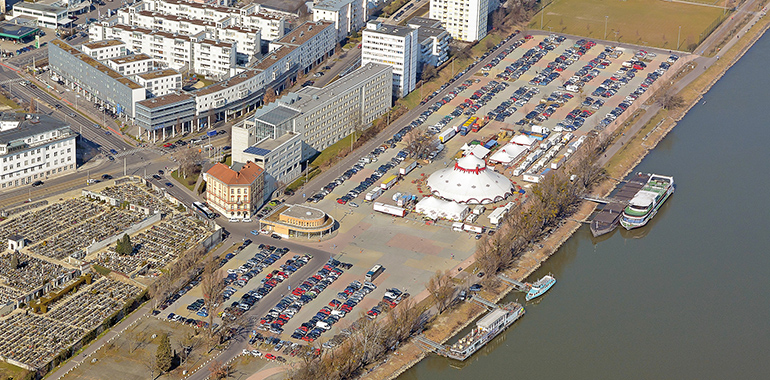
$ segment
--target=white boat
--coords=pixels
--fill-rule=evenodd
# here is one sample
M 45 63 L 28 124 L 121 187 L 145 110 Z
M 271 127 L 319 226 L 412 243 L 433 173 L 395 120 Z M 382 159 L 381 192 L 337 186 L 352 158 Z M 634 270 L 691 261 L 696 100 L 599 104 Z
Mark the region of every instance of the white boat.
M 529 301 L 540 296 L 546 292 L 556 283 L 556 279 L 550 274 L 546 275 L 539 280 L 532 284 L 525 297 L 526 301 Z
M 674 191 L 675 187 L 673 177 L 652 174 L 643 188 L 637 192 L 623 211 L 620 220 L 620 224 L 628 230 L 646 225 L 656 214 L 660 207 Z

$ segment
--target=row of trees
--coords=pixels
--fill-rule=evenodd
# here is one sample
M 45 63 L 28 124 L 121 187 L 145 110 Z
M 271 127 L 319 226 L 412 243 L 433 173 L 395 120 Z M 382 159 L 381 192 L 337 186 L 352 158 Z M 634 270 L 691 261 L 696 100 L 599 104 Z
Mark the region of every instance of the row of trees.
M 515 259 L 548 231 L 556 226 L 568 215 L 575 211 L 581 200 L 581 196 L 587 193 L 591 188 L 605 177 L 605 170 L 597 165 L 598 159 L 610 140 L 594 137 L 586 141 L 587 145 L 576 154 L 564 170 L 553 172 L 544 178 L 542 182 L 533 187 L 527 202 L 516 212 L 512 213 L 500 223 L 495 235 L 482 237 L 477 244 L 476 259 L 481 271 L 491 275 L 512 265 Z M 495 277 L 487 275 L 484 280 L 489 281 Z
M 313 380 L 320 379 L 331 380 L 355 378 L 365 366 L 379 360 L 389 351 L 393 349 L 421 328 L 423 310 L 415 306 L 411 298 L 407 298 L 394 309 L 387 313 L 385 319 L 372 320 L 367 318 L 362 314 L 361 318 L 353 325 L 354 332 L 338 347 L 332 350 L 327 350 L 324 355 L 320 356 L 305 355 L 303 363 L 291 371 L 289 378 L 296 380 Z

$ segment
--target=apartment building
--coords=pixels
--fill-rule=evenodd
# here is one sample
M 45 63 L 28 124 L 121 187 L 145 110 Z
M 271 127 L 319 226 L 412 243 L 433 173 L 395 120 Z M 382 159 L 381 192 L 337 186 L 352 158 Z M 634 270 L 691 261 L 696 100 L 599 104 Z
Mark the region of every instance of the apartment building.
M 219 162 L 203 174 L 206 182 L 206 198 L 208 205 L 227 218 L 236 219 L 250 218 L 264 203 L 266 196 L 264 185 L 264 169 L 253 162 L 248 162 L 244 164 L 234 164 L 231 168 Z
M 147 98 L 157 97 L 176 92 L 182 90 L 182 76 L 177 70 L 171 69 L 164 69 L 162 70 L 158 70 L 145 72 L 135 75 L 133 79 L 139 84 L 145 88 L 147 92 Z
M 288 133 L 302 136 L 303 146 L 302 161 L 306 159 L 359 129 L 365 129 L 371 126 L 372 121 L 389 110 L 392 104 L 392 67 L 388 65 L 369 63 L 323 88 L 307 87 L 297 92 L 289 94 L 257 110 L 254 116 L 244 121 L 243 126 L 233 128 L 242 128 L 246 131 L 233 132 L 233 147 L 234 157 L 264 139 L 278 139 Z
M 270 194 L 280 188 L 282 184 L 290 184 L 302 174 L 302 162 L 303 142 L 300 134 L 289 132 L 277 138 L 265 138 L 239 151 L 233 150 L 233 162 L 243 163 L 248 162 L 253 162 L 265 169 L 265 182 L 266 194 Z M 238 127 L 232 127 L 232 140 L 240 142 L 239 146 L 247 146 L 244 142 L 249 140 L 237 140 L 241 138 L 246 139 L 250 137 L 248 128 Z
M 127 55 L 127 49 L 126 45 L 123 41 L 116 39 L 106 39 L 108 40 L 103 40 L 88 42 L 81 45 L 81 51 L 94 59 L 101 61 Z
M 320 64 L 328 55 L 330 57 L 334 52 L 336 44 L 336 32 L 333 23 L 326 21 L 317 21 L 315 22 L 307 22 L 302 24 L 278 40 L 270 42 L 269 47 L 270 51 L 283 47 L 286 50 L 290 51 L 291 60 L 297 63 L 300 74 L 307 74 L 313 66 Z
M 130 121 L 135 117 L 135 104 L 146 98 L 145 89 L 134 81 L 111 68 L 103 64 L 61 40 L 53 40 L 48 45 L 48 51 L 49 65 L 53 73 L 60 77 L 69 87 L 81 94 L 88 100 L 97 102 L 107 107 L 116 113 L 125 117 Z
M 0 161 L 0 189 L 12 188 L 25 185 L 57 175 L 75 170 L 76 166 L 76 135 L 67 124 L 44 114 L 4 113 L 0 116 Z
M 239 8 L 216 6 L 194 2 L 175 0 L 147 0 L 128 8 L 137 12 L 143 10 L 157 12 L 169 15 L 204 21 L 219 23 L 223 26 L 237 26 L 245 28 L 258 28 L 261 34 L 260 39 L 268 42 L 282 37 L 286 28 L 286 22 L 284 17 L 262 11 L 260 4 L 247 4 Z M 132 22 L 124 21 L 130 24 Z
M 393 67 L 392 78 L 393 96 L 399 98 L 405 96 L 415 88 L 417 72 L 419 71 L 418 64 L 421 50 L 418 38 L 418 30 L 407 26 L 398 26 L 376 22 L 369 22 L 363 32 L 362 49 L 362 66 L 370 62 L 389 65 Z
M 418 66 L 421 70 L 424 65 L 439 66 L 448 60 L 449 54 L 449 43 L 451 39 L 450 35 L 441 25 L 441 21 L 420 17 L 415 17 L 408 21 L 407 25 L 418 30 L 418 41 L 420 41 L 420 56 Z
M 115 58 L 108 59 L 104 62 L 110 67 L 119 73 L 125 76 L 130 76 L 143 73 L 154 70 L 155 66 L 152 58 L 146 54 L 141 53 L 139 54 L 133 54 L 120 56 Z
M 194 19 L 180 16 L 148 11 L 136 11 L 132 8 L 125 8 L 117 12 L 121 24 L 136 26 L 141 28 L 158 30 L 171 33 L 177 33 L 187 35 L 197 35 L 203 32 L 207 33 L 207 38 L 219 41 L 237 43 L 237 53 L 245 55 L 242 59 L 248 62 L 251 57 L 260 52 L 261 46 L 261 33 L 259 28 L 249 28 L 230 25 L 233 20 L 228 19 L 218 22 Z
M 490 0 L 430 0 L 429 18 L 432 19 L 440 20 L 453 39 L 470 42 L 481 40 L 487 35 L 487 29 L 488 15 L 490 11 Z M 499 4 L 494 0 L 494 4 Z
M 230 42 L 216 41 L 207 38 L 207 32 L 201 32 L 195 35 L 184 35 L 121 24 L 109 25 L 95 23 L 90 26 L 89 33 L 93 40 L 118 39 L 126 43 L 127 50 L 133 53 L 145 53 L 157 61 L 171 68 L 184 71 L 189 70 L 199 74 L 221 78 L 229 76 L 236 63 L 237 44 Z
M 329 21 L 334 23 L 338 33 L 338 41 L 340 41 L 355 31 L 362 29 L 366 22 L 367 1 L 357 0 L 322 0 L 313 5 L 313 21 Z

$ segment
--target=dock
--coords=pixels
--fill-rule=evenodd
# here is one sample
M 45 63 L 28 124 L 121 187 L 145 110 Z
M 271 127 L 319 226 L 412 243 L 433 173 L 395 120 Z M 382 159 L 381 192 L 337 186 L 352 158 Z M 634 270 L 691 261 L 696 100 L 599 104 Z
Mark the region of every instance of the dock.
M 605 204 L 603 208 L 592 220 L 590 226 L 591 231 L 594 237 L 597 237 L 611 232 L 617 227 L 621 214 L 630 201 L 647 182 L 652 174 L 637 173 L 630 178 L 613 196 L 608 198 L 602 197 L 585 196 L 584 199 Z
M 514 280 L 502 275 L 498 275 L 499 278 L 505 282 L 511 285 L 517 290 L 521 292 L 527 293 L 531 289 L 532 285 L 528 283 L 525 283 Z

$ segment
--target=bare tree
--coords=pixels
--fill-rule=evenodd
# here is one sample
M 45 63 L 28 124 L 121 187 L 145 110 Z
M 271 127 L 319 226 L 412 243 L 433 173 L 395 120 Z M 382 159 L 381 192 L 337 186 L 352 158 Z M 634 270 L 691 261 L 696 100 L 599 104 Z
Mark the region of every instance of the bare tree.
M 151 380 L 155 380 L 156 376 L 157 367 L 156 362 L 156 356 L 150 353 L 144 355 L 143 359 L 141 360 L 142 364 L 149 373 Z
M 268 104 L 276 101 L 277 97 L 276 90 L 272 88 L 274 87 L 268 87 L 265 89 L 265 93 L 263 97 L 263 105 L 267 105 Z
M 224 290 L 223 274 L 216 260 L 212 259 L 206 263 L 201 277 L 201 288 L 205 306 L 208 312 L 209 334 L 210 338 L 213 334 L 213 319 L 222 300 L 222 294 Z
M 425 63 L 427 64 L 424 64 L 422 70 L 421 79 L 425 82 L 429 81 L 435 78 L 439 75 L 438 74 L 436 67 L 430 64 Z
M 426 287 L 437 306 L 439 313 L 443 312 L 446 308 L 454 292 L 453 282 L 448 270 L 443 273 L 438 271 L 431 277 L 426 285 Z
M 217 360 L 213 360 L 209 367 L 210 372 L 213 379 L 220 380 L 224 379 L 232 375 L 233 369 L 229 364 L 221 362 Z
M 180 177 L 185 178 L 191 175 L 193 175 L 198 168 L 198 164 L 201 159 L 201 154 L 199 150 L 190 146 L 181 150 L 176 153 L 176 157 L 179 164 L 179 173 Z
M 666 94 L 661 98 L 660 98 L 658 102 L 664 109 L 668 110 L 672 110 L 680 108 L 684 106 L 685 104 L 684 98 L 680 95 L 676 94 Z
M 407 146 L 405 150 L 407 151 L 410 157 L 417 158 L 425 158 L 436 146 L 436 141 L 430 138 L 420 129 L 413 129 L 404 136 L 403 141 Z

